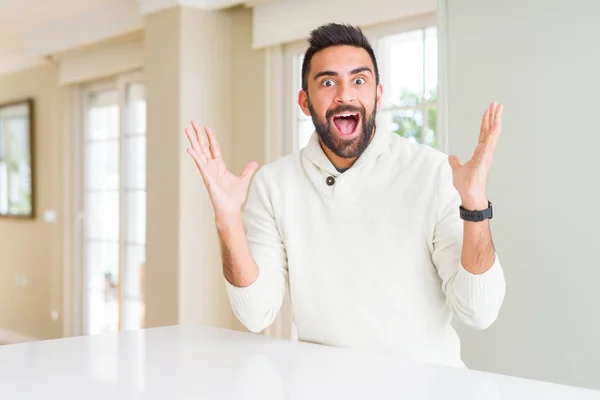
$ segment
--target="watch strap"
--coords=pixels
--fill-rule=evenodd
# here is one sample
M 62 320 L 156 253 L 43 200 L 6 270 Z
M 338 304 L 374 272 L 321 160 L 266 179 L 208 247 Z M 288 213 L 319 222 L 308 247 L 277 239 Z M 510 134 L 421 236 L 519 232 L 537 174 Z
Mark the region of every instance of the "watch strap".
M 484 210 L 474 210 L 476 211 L 467 210 L 461 206 L 459 207 L 461 219 L 468 221 L 475 222 L 479 222 L 483 221 L 487 219 L 492 219 L 493 215 L 492 207 L 492 203 L 488 200 L 488 208 Z

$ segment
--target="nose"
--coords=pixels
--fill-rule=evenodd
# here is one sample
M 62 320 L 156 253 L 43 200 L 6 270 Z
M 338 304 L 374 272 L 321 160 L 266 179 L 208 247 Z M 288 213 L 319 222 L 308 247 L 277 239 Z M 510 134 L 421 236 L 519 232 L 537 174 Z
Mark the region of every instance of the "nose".
M 356 94 L 351 84 L 346 83 L 342 83 L 338 85 L 338 90 L 336 94 L 335 101 L 338 104 L 353 104 L 356 100 Z

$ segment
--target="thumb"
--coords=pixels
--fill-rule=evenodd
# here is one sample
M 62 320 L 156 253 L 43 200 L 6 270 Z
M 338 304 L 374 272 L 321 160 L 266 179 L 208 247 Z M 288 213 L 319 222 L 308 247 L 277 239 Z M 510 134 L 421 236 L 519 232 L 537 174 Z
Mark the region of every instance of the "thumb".
M 457 169 L 461 167 L 460 161 L 457 155 L 451 155 L 448 159 L 450 166 L 451 167 L 453 172 Z
M 242 173 L 240 178 L 244 180 L 249 180 L 253 175 L 259 167 L 258 163 L 254 162 L 250 162 L 245 168 L 243 172 Z

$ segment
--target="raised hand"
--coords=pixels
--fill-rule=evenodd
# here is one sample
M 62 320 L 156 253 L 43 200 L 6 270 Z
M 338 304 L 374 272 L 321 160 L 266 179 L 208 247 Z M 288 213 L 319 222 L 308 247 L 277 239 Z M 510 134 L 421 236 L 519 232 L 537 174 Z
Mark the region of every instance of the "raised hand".
M 249 163 L 239 177 L 231 173 L 227 168 L 213 132 L 209 127 L 204 127 L 205 134 L 199 129 L 196 123 L 192 121 L 193 132 L 187 127 L 185 131 L 191 146 L 187 151 L 193 159 L 200 172 L 211 199 L 216 218 L 239 214 L 246 197 L 250 179 L 259 166 L 256 162 Z
M 482 119 L 478 144 L 475 149 L 472 158 L 462 166 L 456 155 L 451 155 L 448 160 L 452 169 L 453 177 L 453 184 L 458 191 L 461 197 L 463 207 L 470 210 L 482 210 L 488 208 L 488 201 L 486 191 L 487 182 L 495 148 L 501 133 L 501 120 L 503 109 L 502 104 L 497 104 L 493 101 L 484 113 Z

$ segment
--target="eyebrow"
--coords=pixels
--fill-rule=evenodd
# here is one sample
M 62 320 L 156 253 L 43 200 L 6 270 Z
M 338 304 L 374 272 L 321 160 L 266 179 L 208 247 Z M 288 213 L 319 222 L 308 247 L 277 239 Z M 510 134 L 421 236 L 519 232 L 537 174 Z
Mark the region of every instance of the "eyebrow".
M 339 75 L 336 71 L 324 70 L 326 71 L 321 71 L 316 74 L 314 78 L 314 80 L 315 80 L 323 76 L 337 76 Z M 348 75 L 352 75 L 367 71 L 368 72 L 372 74 L 372 72 L 370 68 L 365 66 L 351 70 Z

